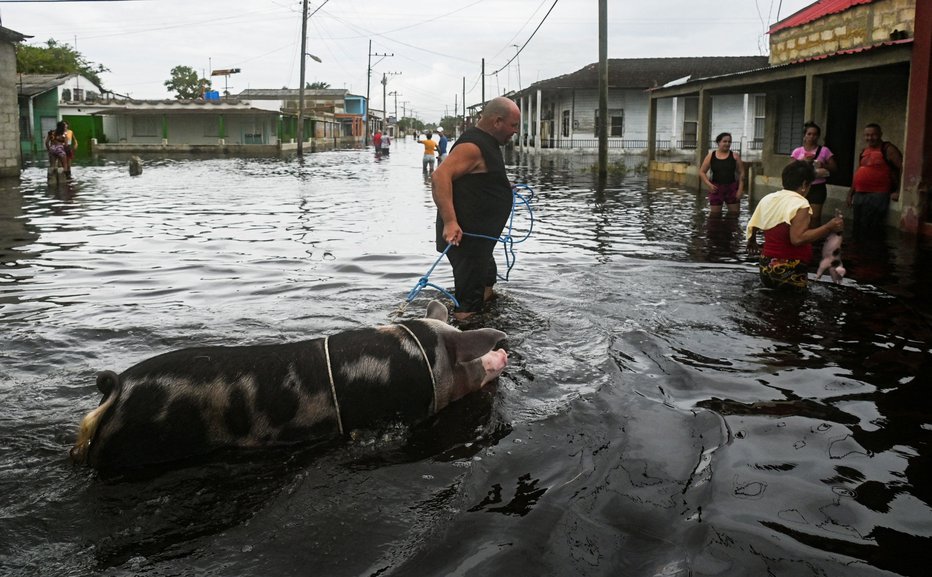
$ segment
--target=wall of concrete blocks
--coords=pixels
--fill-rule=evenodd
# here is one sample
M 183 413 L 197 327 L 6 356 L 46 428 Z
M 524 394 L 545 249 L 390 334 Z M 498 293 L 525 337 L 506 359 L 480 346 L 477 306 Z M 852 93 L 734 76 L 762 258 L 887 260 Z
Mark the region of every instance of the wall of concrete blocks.
M 896 39 L 911 38 L 914 33 L 916 0 L 883 0 L 878 2 L 857 6 L 840 13 L 826 16 L 816 21 L 792 28 L 778 31 L 771 36 L 771 47 L 770 64 L 776 65 L 868 46 Z

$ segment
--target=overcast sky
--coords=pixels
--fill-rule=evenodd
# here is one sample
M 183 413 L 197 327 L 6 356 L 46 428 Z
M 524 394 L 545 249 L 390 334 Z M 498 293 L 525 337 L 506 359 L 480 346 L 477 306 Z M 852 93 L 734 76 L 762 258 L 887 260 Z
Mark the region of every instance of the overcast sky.
M 481 63 L 485 58 L 487 97 L 575 71 L 598 60 L 598 0 L 310 0 L 307 51 L 323 62 L 307 61 L 306 81 L 319 81 L 366 96 L 369 40 L 374 54 L 394 56 L 372 56 L 371 107 L 382 109 L 382 77 L 387 76 L 387 92 L 397 91 L 398 113 L 412 113 L 425 122 L 436 122 L 444 115 L 462 111 L 464 78 L 467 104 L 482 100 Z M 209 75 L 212 69 L 241 68 L 240 74 L 213 78 L 215 88 L 235 94 L 246 88 L 298 88 L 300 70 L 301 0 L 148 0 L 64 2 L 0 0 L 1 25 L 33 37 L 28 43 L 43 44 L 50 38 L 74 46 L 92 63 L 102 64 L 111 71 L 102 75 L 104 88 L 136 98 L 171 98 L 164 86 L 172 68 L 182 64 Z M 608 50 L 609 58 L 768 55 L 768 27 L 816 0 L 608 0 Z M 388 96 L 388 111 L 394 113 L 396 96 Z

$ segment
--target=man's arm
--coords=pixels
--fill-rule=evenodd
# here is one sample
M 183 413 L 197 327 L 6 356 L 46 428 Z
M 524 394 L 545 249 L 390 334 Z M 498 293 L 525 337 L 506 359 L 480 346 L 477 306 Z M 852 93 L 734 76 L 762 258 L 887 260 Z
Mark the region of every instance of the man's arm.
M 699 176 L 702 182 L 706 185 L 707 189 L 712 190 L 715 188 L 711 182 L 708 176 L 708 171 L 710 170 L 712 150 L 706 156 L 700 166 L 699 171 Z
M 447 242 L 458 246 L 462 238 L 463 232 L 458 223 L 453 203 L 453 181 L 458 179 L 467 174 L 485 171 L 484 159 L 477 145 L 470 143 L 462 143 L 451 151 L 447 157 L 433 173 L 432 178 L 432 196 L 444 224 L 443 237 Z

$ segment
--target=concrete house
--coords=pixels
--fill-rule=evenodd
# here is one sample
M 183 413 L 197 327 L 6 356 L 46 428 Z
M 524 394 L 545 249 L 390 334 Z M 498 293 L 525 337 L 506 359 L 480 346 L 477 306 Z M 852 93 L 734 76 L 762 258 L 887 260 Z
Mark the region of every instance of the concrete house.
M 839 169 L 829 180 L 828 208 L 839 205 L 846 196 L 863 142 L 863 127 L 870 122 L 882 125 L 884 139 L 893 142 L 905 155 L 899 201 L 891 203 L 889 224 L 905 230 L 932 234 L 932 216 L 929 211 L 927 196 L 932 174 L 932 100 L 928 95 L 932 74 L 932 2 L 924 0 L 822 0 L 771 26 L 769 67 L 713 78 L 700 79 L 651 91 L 651 173 L 654 178 L 671 178 L 679 175 L 681 179 L 698 186 L 697 166 L 709 147 L 699 146 L 689 163 L 677 163 L 658 158 L 663 137 L 663 113 L 672 99 L 698 98 L 698 141 L 704 144 L 715 131 L 712 120 L 713 99 L 750 92 L 764 94 L 765 124 L 761 158 L 749 166 L 749 190 L 752 200 L 780 187 L 780 173 L 790 158 L 791 151 L 801 143 L 803 122 L 811 119 L 822 127 L 823 141 L 834 153 Z
M 273 154 L 279 151 L 279 113 L 268 111 L 237 100 L 167 100 L 121 100 L 67 107 L 71 119 L 80 116 L 93 118 L 90 148 L 95 152 L 179 152 L 237 154 Z
M 15 44 L 30 37 L 0 26 L 0 178 L 11 177 L 18 178 L 20 174 L 21 158 L 19 141 L 21 128 L 16 95 L 16 59 Z
M 304 94 L 304 134 L 311 145 L 330 146 L 361 141 L 365 135 L 365 124 L 366 104 L 365 97 L 351 94 L 345 89 L 305 89 Z M 288 143 L 297 136 L 297 115 L 300 99 L 299 89 L 248 89 L 238 93 L 237 98 L 251 102 L 256 107 L 279 112 L 283 117 L 282 140 Z
M 100 126 L 94 126 L 95 120 L 82 113 L 73 116 L 75 109 L 103 102 L 111 96 L 93 81 L 82 75 L 66 73 L 57 74 L 16 74 L 16 88 L 18 97 L 21 132 L 21 146 L 23 155 L 27 158 L 39 158 L 45 155 L 44 139 L 49 130 L 54 129 L 58 121 L 67 119 L 79 141 L 78 153 L 86 153 L 92 136 Z
M 648 142 L 648 111 L 650 100 L 649 90 L 670 83 L 681 83 L 689 80 L 766 67 L 768 62 L 765 56 L 745 56 L 741 57 L 695 57 L 610 59 L 608 63 L 609 84 L 608 105 L 609 150 L 636 152 L 646 151 Z M 598 150 L 597 119 L 599 106 L 597 62 L 573 73 L 537 82 L 527 88 L 510 95 L 522 111 L 522 120 L 518 143 L 520 148 L 533 152 L 549 150 Z M 757 93 L 723 95 L 714 102 L 714 122 L 716 130 L 733 132 L 736 149 L 753 146 L 761 137 L 762 119 L 759 115 Z M 698 101 L 693 95 L 680 99 L 672 99 L 658 110 L 661 147 L 670 151 L 696 149 L 698 136 Z

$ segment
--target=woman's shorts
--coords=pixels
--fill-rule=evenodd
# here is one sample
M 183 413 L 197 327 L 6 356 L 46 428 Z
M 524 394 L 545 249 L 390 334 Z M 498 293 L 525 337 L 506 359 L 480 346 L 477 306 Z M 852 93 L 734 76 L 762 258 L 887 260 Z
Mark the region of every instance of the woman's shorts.
M 709 202 L 711 206 L 721 206 L 724 204 L 736 204 L 739 202 L 737 198 L 738 183 L 735 182 L 727 184 L 715 184 L 715 190 L 708 193 Z
M 807 266 L 798 259 L 784 259 L 762 256 L 759 261 L 760 278 L 763 286 L 774 289 L 790 289 L 795 290 L 807 288 Z
M 812 184 L 806 197 L 809 203 L 822 205 L 826 202 L 827 194 L 826 183 Z

